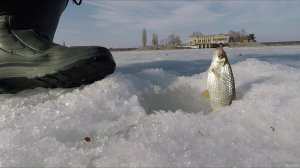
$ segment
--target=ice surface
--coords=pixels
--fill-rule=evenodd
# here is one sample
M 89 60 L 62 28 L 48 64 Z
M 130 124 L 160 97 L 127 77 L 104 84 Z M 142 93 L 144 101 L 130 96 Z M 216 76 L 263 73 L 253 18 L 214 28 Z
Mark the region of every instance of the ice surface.
M 71 166 L 76 167 L 195 167 L 203 166 L 210 167 L 300 167 L 300 161 L 300 67 L 300 46 L 283 47 L 239 48 L 226 48 L 235 78 L 238 101 L 234 101 L 232 105 L 223 108 L 218 112 L 208 113 L 210 107 L 207 101 L 201 97 L 201 92 L 206 89 L 207 71 L 214 49 L 134 52 L 117 52 L 113 53 L 118 65 L 116 72 L 107 78 L 85 87 L 73 89 L 37 89 L 23 92 L 16 95 L 0 95 L 0 167 L 30 167 L 34 166 L 43 167 Z M 91 138 L 90 142 L 85 140 L 86 137 Z

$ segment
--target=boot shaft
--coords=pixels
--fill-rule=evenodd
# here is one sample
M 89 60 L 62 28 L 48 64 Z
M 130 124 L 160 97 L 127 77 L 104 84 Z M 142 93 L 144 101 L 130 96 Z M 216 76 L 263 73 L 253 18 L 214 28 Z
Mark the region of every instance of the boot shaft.
M 0 0 L 0 15 L 5 14 L 10 15 L 10 23 L 11 29 L 15 30 L 19 30 L 36 29 L 45 33 L 46 33 L 50 41 L 53 41 L 54 35 L 61 15 L 64 10 L 67 6 L 68 0 Z
M 67 0 L 0 0 L 0 89 L 0 93 L 16 93 L 23 90 L 39 87 L 54 88 L 60 87 L 64 88 L 75 87 L 82 85 L 90 84 L 114 72 L 116 65 L 109 50 L 103 47 L 94 46 L 76 47 L 66 47 L 53 43 L 53 37 L 55 32 L 61 15 L 69 1 Z M 77 1 L 73 0 L 75 4 L 80 5 L 81 0 Z

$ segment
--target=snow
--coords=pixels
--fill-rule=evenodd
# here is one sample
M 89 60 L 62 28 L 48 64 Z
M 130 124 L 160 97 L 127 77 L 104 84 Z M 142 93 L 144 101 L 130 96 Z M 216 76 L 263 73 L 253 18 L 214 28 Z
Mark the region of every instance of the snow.
M 214 49 L 202 49 L 162 51 L 113 52 L 118 67 L 115 73 L 103 80 L 84 87 L 72 89 L 39 89 L 25 91 L 15 95 L 4 94 L 0 96 L 0 167 L 7 167 L 114 167 L 241 167 L 300 167 L 300 141 L 300 46 L 286 46 L 284 47 L 233 48 L 225 48 L 234 73 L 238 100 L 234 101 L 232 105 L 222 108 L 217 112 L 209 112 L 210 107 L 206 99 L 201 97 L 201 92 L 206 89 L 207 69 L 210 63 Z M 90 142 L 85 140 L 86 137 L 91 138 Z

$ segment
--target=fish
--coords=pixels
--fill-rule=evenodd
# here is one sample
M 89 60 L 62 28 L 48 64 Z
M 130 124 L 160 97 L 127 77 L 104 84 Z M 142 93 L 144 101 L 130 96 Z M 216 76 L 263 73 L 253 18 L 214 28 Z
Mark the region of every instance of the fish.
M 236 99 L 235 82 L 232 70 L 226 53 L 222 47 L 218 47 L 214 53 L 211 64 L 208 70 L 207 86 L 207 90 L 206 90 L 201 94 L 209 100 L 212 111 L 218 111 L 221 107 L 226 106 L 232 104 L 232 101 Z

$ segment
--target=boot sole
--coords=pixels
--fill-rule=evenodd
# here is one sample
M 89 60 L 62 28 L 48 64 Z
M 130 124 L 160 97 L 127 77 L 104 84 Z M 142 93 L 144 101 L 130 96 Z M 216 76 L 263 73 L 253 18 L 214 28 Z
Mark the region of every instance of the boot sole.
M 107 76 L 113 73 L 116 65 L 112 58 L 108 56 L 103 56 L 99 57 L 94 57 L 87 59 L 78 61 L 74 63 L 69 65 L 70 69 L 66 68 L 64 70 L 60 70 L 55 73 L 46 75 L 42 77 L 31 78 L 23 77 L 14 77 L 10 78 L 0 79 L 0 94 L 5 93 L 17 93 L 23 90 L 29 89 L 33 89 L 38 87 L 49 88 L 68 88 L 77 87 L 82 85 L 86 85 L 102 79 Z

